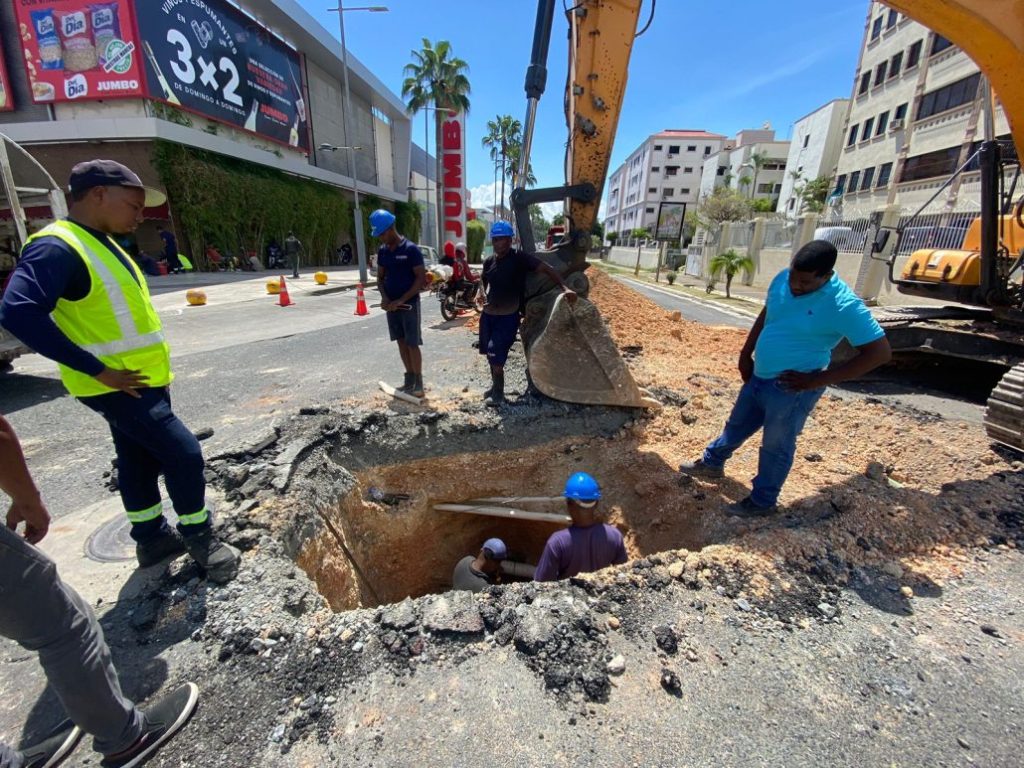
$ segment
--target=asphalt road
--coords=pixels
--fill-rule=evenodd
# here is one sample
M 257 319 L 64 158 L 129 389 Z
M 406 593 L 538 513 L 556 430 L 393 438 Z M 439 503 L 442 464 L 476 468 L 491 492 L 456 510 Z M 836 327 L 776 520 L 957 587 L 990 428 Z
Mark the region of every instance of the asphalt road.
M 333 404 L 376 388 L 379 380 L 401 383 L 403 370 L 394 343 L 389 342 L 384 312 L 371 306 L 380 302 L 376 291 L 366 291 L 371 314 L 365 318 L 354 315 L 356 299 L 353 291 L 317 296 L 298 294 L 295 306 L 280 308 L 267 296 L 186 309 L 182 297 L 160 296 L 157 301 L 172 350 L 172 363 L 176 378 L 171 390 L 175 412 L 194 432 L 210 426 L 215 433 L 203 446 L 207 457 L 251 442 L 278 420 L 293 414 L 301 407 Z M 0 376 L 0 407 L 19 434 L 31 468 L 52 513 L 56 518 L 109 497 L 102 478 L 114 454 L 106 422 L 65 393 L 53 364 L 36 354 L 16 359 L 13 372 Z M 461 321 L 443 322 L 435 299 L 423 297 L 425 383 L 442 396 L 448 371 L 483 366 Z

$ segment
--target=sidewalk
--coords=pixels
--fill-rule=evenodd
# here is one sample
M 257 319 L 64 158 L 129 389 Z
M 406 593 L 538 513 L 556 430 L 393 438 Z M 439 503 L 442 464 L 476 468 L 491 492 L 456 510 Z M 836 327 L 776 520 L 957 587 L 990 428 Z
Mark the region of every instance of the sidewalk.
M 701 302 L 730 308 L 734 310 L 756 316 L 764 305 L 766 289 L 755 286 L 744 286 L 739 277 L 734 280 L 730 290 L 731 298 L 726 298 L 724 280 L 717 280 L 715 290 L 709 295 L 706 290 L 706 282 L 700 278 L 678 271 L 674 286 L 670 285 L 665 277 L 667 270 L 662 269 L 659 281 L 655 282 L 655 272 L 643 269 L 636 276 L 633 269 L 594 260 L 591 264 L 611 274 L 657 286 L 663 290 L 675 292 Z
M 207 295 L 208 303 L 221 305 L 255 300 L 267 297 L 266 284 L 268 280 L 276 279 L 282 274 L 276 271 L 240 272 L 199 272 L 162 276 L 146 276 L 154 304 L 159 311 L 186 305 L 185 293 L 190 289 L 201 288 Z M 303 267 L 298 279 L 291 279 L 289 271 L 284 273 L 289 293 L 293 295 L 322 295 L 352 289 L 359 283 L 358 266 L 325 268 Z M 324 286 L 314 283 L 313 275 L 317 270 L 326 272 L 328 279 Z M 369 283 L 373 283 L 375 278 L 369 274 Z

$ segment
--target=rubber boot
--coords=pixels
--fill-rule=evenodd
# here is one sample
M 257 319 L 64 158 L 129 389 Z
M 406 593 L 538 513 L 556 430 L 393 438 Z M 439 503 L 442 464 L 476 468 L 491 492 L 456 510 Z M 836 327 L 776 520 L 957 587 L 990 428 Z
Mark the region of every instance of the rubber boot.
M 485 399 L 485 405 L 489 407 L 497 408 L 505 403 L 504 386 L 504 372 L 497 373 L 492 370 L 492 388 Z
M 423 379 L 421 374 L 415 374 L 413 377 L 413 383 L 410 389 L 408 390 L 410 395 L 419 398 L 423 398 L 425 394 Z
M 408 372 L 404 373 L 404 382 L 402 386 L 397 389 L 399 390 L 408 393 L 412 390 L 415 384 L 415 374 Z

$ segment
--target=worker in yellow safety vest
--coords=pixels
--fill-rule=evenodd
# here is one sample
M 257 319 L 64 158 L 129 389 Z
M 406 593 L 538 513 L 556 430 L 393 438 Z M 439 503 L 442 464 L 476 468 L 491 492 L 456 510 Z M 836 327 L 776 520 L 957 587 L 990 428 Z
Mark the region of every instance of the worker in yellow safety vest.
M 204 461 L 199 441 L 172 411 L 169 386 L 173 378 L 168 346 L 143 273 L 112 237 L 132 233 L 141 222 L 144 208 L 164 203 L 164 194 L 146 187 L 129 168 L 111 160 L 95 160 L 75 165 L 69 181 L 70 215 L 29 237 L 0 305 L 0 323 L 35 351 L 56 361 L 67 392 L 108 420 L 117 456 L 119 490 L 129 519 L 140 568 L 152 565 L 186 550 L 214 582 L 223 583 L 233 578 L 238 569 L 239 553 L 214 535 L 205 499 Z M 178 519 L 177 532 L 164 519 L 158 479 L 161 473 Z

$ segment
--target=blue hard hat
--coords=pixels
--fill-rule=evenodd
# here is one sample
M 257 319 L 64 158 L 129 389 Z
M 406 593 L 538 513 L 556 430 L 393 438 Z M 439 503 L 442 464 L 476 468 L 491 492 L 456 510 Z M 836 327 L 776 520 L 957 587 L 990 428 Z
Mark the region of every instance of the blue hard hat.
M 505 221 L 497 221 L 491 226 L 490 233 L 490 238 L 492 239 L 499 237 L 514 237 L 514 231 L 511 224 Z
M 394 215 L 390 212 L 384 209 L 379 209 L 370 214 L 369 219 L 371 226 L 371 236 L 378 237 L 393 226 L 396 220 Z
M 484 542 L 482 549 L 484 550 L 486 559 L 499 561 L 507 559 L 507 548 L 504 542 L 499 538 L 490 538 Z
M 584 472 L 578 472 L 570 476 L 566 483 L 564 495 L 567 499 L 586 502 L 594 502 L 601 499 L 601 492 L 597 481 L 590 475 Z

